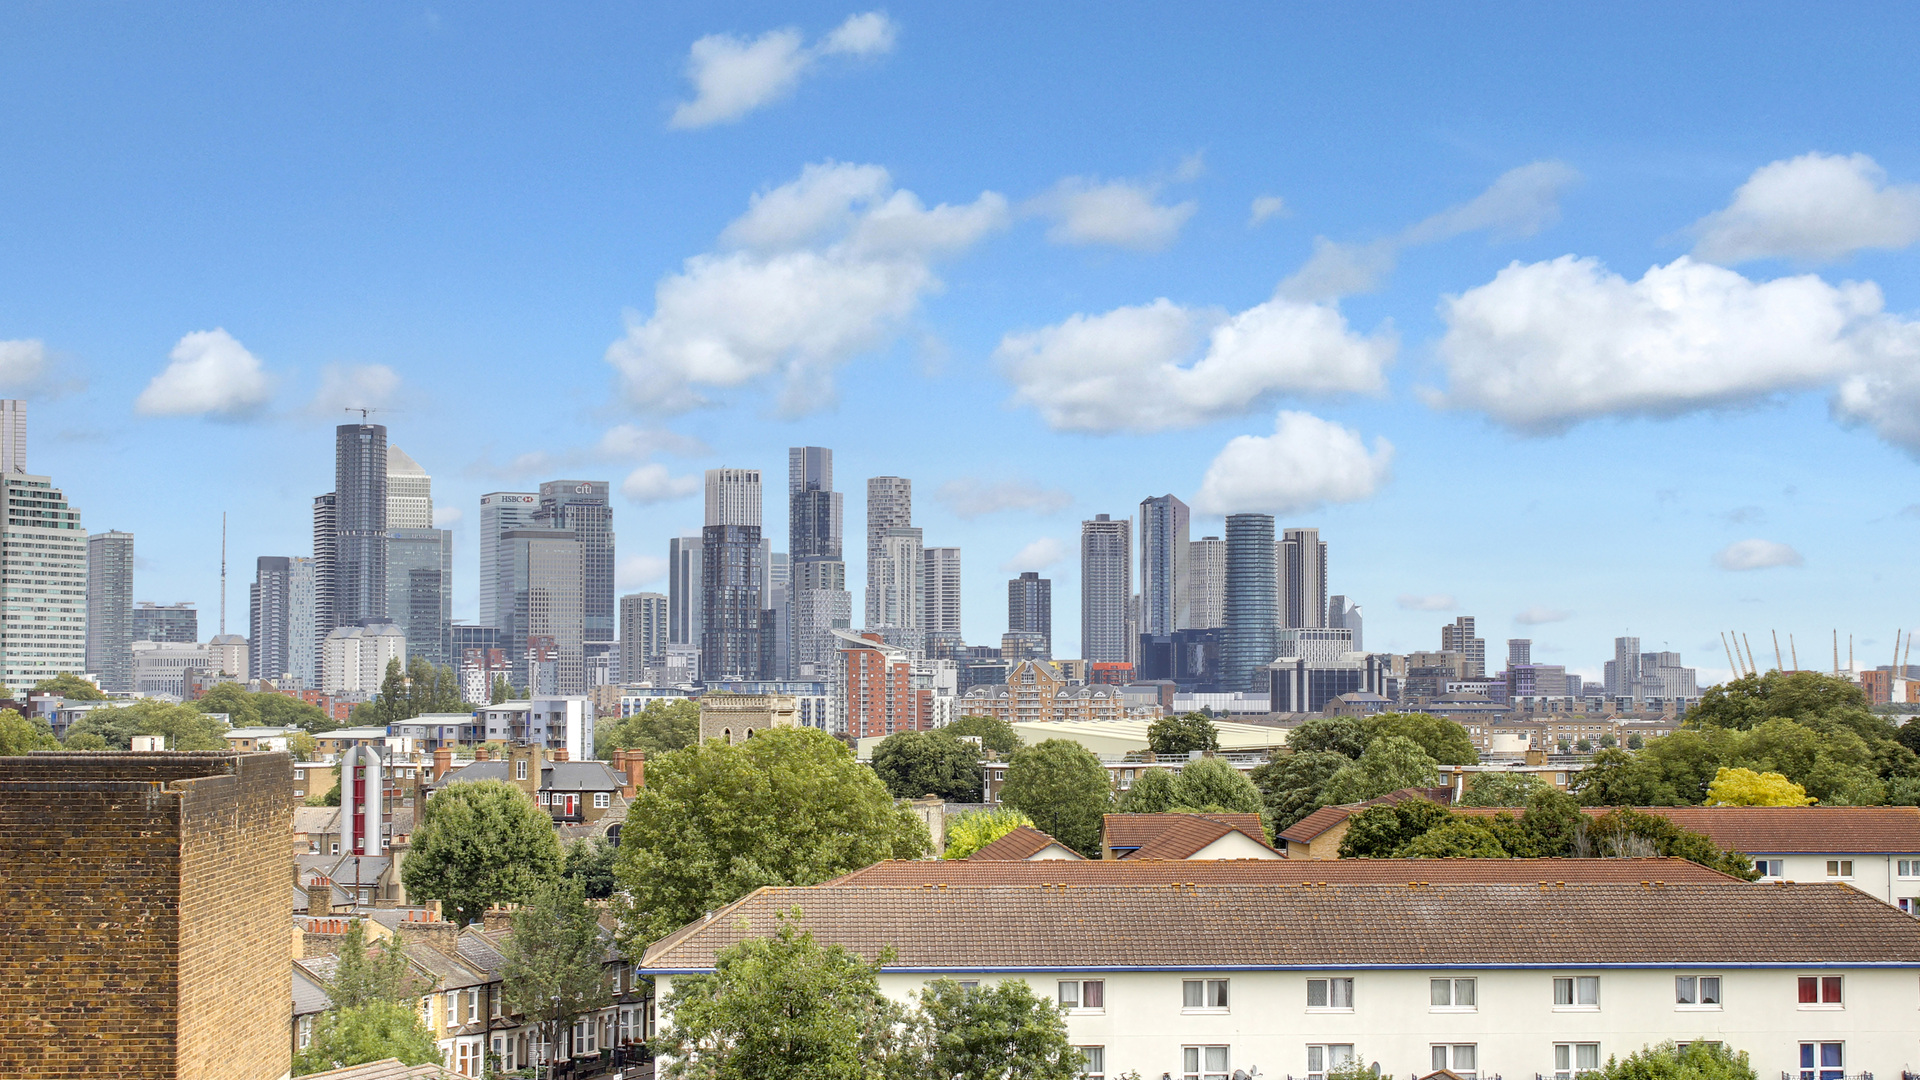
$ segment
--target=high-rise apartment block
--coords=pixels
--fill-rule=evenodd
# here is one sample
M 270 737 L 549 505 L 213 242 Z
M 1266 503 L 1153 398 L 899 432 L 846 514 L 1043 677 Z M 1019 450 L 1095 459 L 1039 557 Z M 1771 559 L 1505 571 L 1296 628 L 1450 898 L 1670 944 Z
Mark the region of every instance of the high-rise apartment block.
M 883 530 L 873 551 L 869 552 L 869 590 L 868 605 L 871 628 L 895 628 L 917 632 L 922 630 L 925 592 L 924 547 L 922 529 L 896 526 Z
M 314 590 L 312 638 L 316 652 L 314 674 L 318 675 L 318 644 L 338 625 L 334 606 L 337 562 L 336 541 L 337 498 L 333 492 L 314 497 L 312 513 L 312 555 Z M 483 599 L 487 580 L 482 578 Z
M 79 510 L 70 506 L 61 490 L 52 486 L 51 478 L 12 471 L 0 476 L 6 498 L 4 527 L 0 527 L 0 679 L 9 693 L 24 701 L 26 691 L 39 682 L 62 672 L 82 672 L 86 661 L 87 565 L 88 541 Z
M 1280 578 L 1281 626 L 1297 628 L 1325 627 L 1328 606 L 1326 544 L 1320 540 L 1317 528 L 1284 530 L 1276 555 Z
M 757 680 L 761 677 L 763 617 L 762 589 L 765 575 L 762 563 L 763 550 L 759 526 L 722 524 L 704 527 L 702 539 L 701 586 L 702 629 L 700 639 L 702 680 L 710 682 Z
M 479 528 L 479 625 L 505 629 L 512 613 L 514 600 L 510 593 L 502 593 L 501 561 L 510 556 L 503 537 L 510 531 L 531 527 L 534 512 L 538 509 L 539 495 L 529 492 L 495 492 L 482 495 Z
M 841 630 L 835 632 L 843 656 L 845 734 L 851 738 L 881 737 L 902 731 L 931 729 L 932 689 L 913 687 L 913 660 L 906 650 L 884 642 L 879 633 L 857 633 Z
M 1520 666 L 1526 666 L 1532 663 L 1530 655 L 1531 649 L 1531 639 L 1508 639 L 1507 666 L 1510 668 Z
M 705 471 L 705 526 L 734 525 L 762 528 L 763 502 L 761 472 L 757 469 L 718 468 Z
M 250 642 L 249 669 L 245 674 L 252 679 L 280 680 L 293 671 L 291 657 L 292 617 L 292 558 L 286 557 L 260 556 L 256 561 L 256 578 L 249 588 Z
M 1337 629 L 1345 629 L 1351 632 L 1352 647 L 1354 651 L 1365 651 L 1363 640 L 1363 613 L 1360 606 L 1353 603 L 1349 597 L 1337 594 L 1329 597 L 1327 627 Z
M 668 620 L 668 642 L 675 644 L 699 645 L 703 624 L 701 603 L 703 538 L 696 534 L 670 538 L 668 548 L 669 609 Z
M 383 623 L 387 618 L 387 480 L 388 470 L 387 431 L 384 425 L 362 423 L 341 425 L 336 428 L 336 483 L 334 493 L 334 545 L 333 616 L 336 627 Z
M 1034 658 L 1051 659 L 1051 581 L 1040 576 L 1038 572 L 1027 571 L 1008 582 L 1008 628 L 1010 634 L 1037 636 L 1038 651 Z M 1024 639 L 1026 648 L 1032 647 L 1033 641 Z
M 899 569 L 882 565 L 875 560 L 882 558 L 881 541 L 891 530 L 911 528 L 912 522 L 911 480 L 899 477 L 883 476 L 870 478 L 867 483 L 866 527 L 867 551 L 867 586 L 865 596 L 866 626 L 873 627 L 895 625 L 887 622 L 882 609 L 886 595 L 878 580 L 882 574 L 897 573 Z
M 1224 604 L 1225 639 L 1221 648 L 1222 687 L 1230 691 L 1258 691 L 1266 668 L 1277 656 L 1279 579 L 1275 564 L 1277 549 L 1274 539 L 1274 519 L 1270 514 L 1244 513 L 1225 517 L 1226 577 Z
M 316 562 L 311 557 L 289 557 L 288 578 L 288 616 L 289 622 L 287 671 L 299 688 L 317 688 L 319 680 L 319 638 L 315 636 L 316 624 L 317 585 Z
M 830 703 L 835 710 L 844 699 L 840 643 L 833 633 L 851 626 L 851 595 L 847 588 L 844 555 L 844 495 L 833 489 L 832 450 L 822 447 L 794 447 L 789 450 L 789 510 L 788 673 L 792 678 L 830 683 Z M 829 724 L 835 730 L 844 730 L 843 719 L 836 715 Z
M 1189 544 L 1185 606 L 1183 628 L 1201 629 L 1225 626 L 1226 563 L 1226 542 L 1218 537 L 1205 537 Z
M 109 531 L 87 537 L 86 650 L 85 670 L 98 678 L 101 689 L 113 694 L 132 691 L 132 638 L 134 535 L 126 532 Z M 0 437 L 4 436 L 4 410 L 0 410 Z
M 1130 611 L 1133 597 L 1131 523 L 1128 519 L 1113 520 L 1109 515 L 1100 514 L 1082 523 L 1081 546 L 1082 595 L 1081 650 L 1084 660 L 1131 662 L 1133 651 Z
M 19 399 L 0 399 L 0 474 L 24 473 L 26 469 L 26 401 Z
M 623 681 L 636 681 L 646 677 L 646 669 L 663 664 L 667 639 L 668 596 L 655 592 L 641 592 L 620 597 L 620 673 Z
M 796 561 L 807 559 L 841 559 L 843 555 L 843 494 L 833 490 L 832 450 L 820 447 L 794 447 L 789 450 L 789 554 Z
M 533 518 L 533 527 L 564 530 L 572 533 L 579 543 L 580 575 L 579 583 L 583 649 L 588 660 L 611 653 L 616 639 L 615 582 L 615 536 L 611 523 L 610 484 L 605 481 L 558 480 L 539 485 L 539 504 Z
M 957 547 L 924 547 L 923 571 L 924 575 L 922 625 L 930 640 L 936 636 L 958 643 L 962 638 L 962 604 L 961 600 L 962 572 L 961 549 Z
M 197 624 L 197 610 L 192 602 L 182 602 L 171 605 L 158 605 L 147 600 L 135 603 L 132 618 L 132 640 L 190 644 L 198 641 Z
M 1187 599 L 1191 542 L 1189 537 L 1190 511 L 1184 502 L 1170 494 L 1141 501 L 1139 514 L 1140 604 L 1138 633 L 1145 635 L 1167 635 L 1188 625 Z
M 389 663 L 398 660 L 403 666 L 406 662 L 407 643 L 403 631 L 391 624 L 372 623 L 367 625 L 338 627 L 321 642 L 321 668 L 320 689 L 327 694 L 352 699 L 366 700 L 379 691 Z
M 1441 629 L 1441 651 L 1458 653 L 1462 658 L 1463 678 L 1478 679 L 1485 677 L 1485 640 L 1475 636 L 1475 618 L 1470 616 L 1459 616 L 1450 624 L 1443 625 Z

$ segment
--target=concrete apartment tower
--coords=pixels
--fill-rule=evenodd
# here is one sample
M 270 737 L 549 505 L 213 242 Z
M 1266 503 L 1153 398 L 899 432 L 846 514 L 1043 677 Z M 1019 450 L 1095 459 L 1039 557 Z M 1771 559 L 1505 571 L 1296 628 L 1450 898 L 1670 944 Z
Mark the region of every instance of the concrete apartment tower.
M 1081 657 L 1091 662 L 1129 662 L 1133 654 L 1130 611 L 1133 599 L 1131 521 L 1100 514 L 1082 524 L 1081 549 L 1082 588 Z
M 954 643 L 962 641 L 962 572 L 961 549 L 957 547 L 932 547 L 923 549 L 923 593 L 922 626 L 928 641 L 939 639 Z
M 318 675 L 318 645 L 337 625 L 334 606 L 337 558 L 336 547 L 336 498 L 333 492 L 314 497 L 312 523 L 313 530 L 312 555 L 314 587 L 312 640 L 316 643 L 315 677 Z
M 703 624 L 701 613 L 701 597 L 703 538 L 698 533 L 670 539 L 668 544 L 669 586 L 668 642 L 674 644 L 698 645 Z
M 1186 604 L 1191 543 L 1189 538 L 1190 514 L 1188 506 L 1176 497 L 1169 494 L 1142 500 L 1139 517 L 1140 605 L 1138 633 L 1142 635 L 1167 635 L 1188 626 Z
M 886 626 L 881 609 L 884 594 L 878 579 L 884 574 L 893 574 L 895 570 L 876 564 L 876 559 L 882 558 L 881 541 L 889 530 L 910 528 L 912 524 L 911 481 L 907 478 L 884 476 L 870 478 L 867 482 L 866 520 L 867 584 L 865 599 L 865 625 L 869 627 Z
M 317 687 L 319 680 L 319 638 L 315 637 L 317 592 L 316 562 L 311 557 L 289 557 L 288 580 L 288 672 L 301 688 Z
M 362 423 L 341 425 L 336 428 L 336 470 L 334 532 L 333 614 L 336 627 L 384 623 L 388 616 L 387 430 L 384 425 Z
M 1280 626 L 1287 628 L 1319 628 L 1325 626 L 1328 607 L 1326 545 L 1319 537 L 1317 528 L 1285 529 L 1276 551 L 1276 558 L 1279 574 Z
M 1008 634 L 1037 634 L 1039 649 L 1037 658 L 1051 658 L 1051 581 L 1040 576 L 1038 572 L 1028 570 L 1008 582 Z
M 256 578 L 249 589 L 250 641 L 249 669 L 245 674 L 251 679 L 280 680 L 292 671 L 292 558 L 263 556 L 256 560 Z
M 1443 625 L 1441 629 L 1441 651 L 1460 653 L 1463 658 L 1464 678 L 1477 679 L 1485 676 L 1485 640 L 1475 635 L 1475 619 L 1471 616 L 1459 616 L 1450 624 Z
M 1226 542 L 1218 537 L 1206 537 L 1189 543 L 1184 620 L 1180 627 L 1196 629 L 1215 628 L 1225 625 L 1224 611 L 1226 580 Z
M 1351 631 L 1352 651 L 1364 652 L 1363 633 L 1363 613 L 1360 606 L 1352 602 L 1349 597 L 1337 594 L 1330 597 L 1328 603 L 1328 627 L 1338 629 L 1346 629 Z
M 701 548 L 701 629 L 699 638 L 702 680 L 708 682 L 749 681 L 763 677 L 763 632 L 770 621 L 765 616 L 766 550 L 762 542 L 762 476 L 758 469 L 708 469 L 705 475 L 705 517 Z
M 132 691 L 132 634 L 134 535 L 126 532 L 109 531 L 87 537 L 87 618 L 85 670 L 98 678 L 101 689 L 110 693 Z
M 26 401 L 21 399 L 0 399 L 0 474 L 22 473 L 26 472 Z
M 49 477 L 25 473 L 24 401 L 0 402 L 0 459 L 8 466 L 0 476 L 5 496 L 5 528 L 0 530 L 0 679 L 9 695 L 23 700 L 33 685 L 62 672 L 84 673 L 87 665 L 87 596 L 75 584 L 87 580 L 89 540 L 78 509 L 71 507 Z
M 647 667 L 664 663 L 667 640 L 668 596 L 655 592 L 641 592 L 620 597 L 620 676 L 623 681 L 635 681 L 644 678 Z
M 1269 514 L 1247 513 L 1226 516 L 1226 575 L 1224 606 L 1225 635 L 1222 650 L 1222 686 L 1229 691 L 1259 691 L 1263 671 L 1278 656 L 1278 577 L 1275 566 L 1274 518 Z

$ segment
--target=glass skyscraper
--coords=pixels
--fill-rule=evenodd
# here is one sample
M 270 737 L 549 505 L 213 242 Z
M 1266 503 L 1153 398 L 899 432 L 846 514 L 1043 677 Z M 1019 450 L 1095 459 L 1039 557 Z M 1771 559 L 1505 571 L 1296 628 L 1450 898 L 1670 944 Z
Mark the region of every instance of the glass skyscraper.
M 1259 690 L 1261 670 L 1278 656 L 1278 580 L 1272 515 L 1245 513 L 1226 516 L 1225 638 L 1222 649 L 1222 684 L 1229 691 Z

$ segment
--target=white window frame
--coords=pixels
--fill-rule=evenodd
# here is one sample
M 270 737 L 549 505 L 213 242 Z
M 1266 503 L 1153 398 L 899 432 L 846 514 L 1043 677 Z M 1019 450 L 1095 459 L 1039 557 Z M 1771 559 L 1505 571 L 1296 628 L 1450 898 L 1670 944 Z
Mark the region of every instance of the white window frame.
M 1182 979 L 1182 1014 L 1225 1014 L 1231 1012 L 1231 993 L 1228 979 Z M 1188 987 L 1198 986 L 1201 1005 L 1188 1005 Z M 1225 1003 L 1220 1005 L 1210 1004 L 1217 999 Z
M 606 792 L 595 792 L 593 796 L 593 806 L 597 809 L 606 809 L 610 808 L 610 793 Z
M 1554 977 L 1554 1012 L 1597 1012 L 1600 1008 L 1600 976 L 1588 976 L 1573 975 Z M 1581 1002 L 1582 991 L 1591 989 L 1590 1000 Z M 1566 992 L 1566 1002 L 1561 1000 L 1563 988 Z
M 314 1018 L 313 1014 L 301 1015 L 296 1020 L 296 1041 L 298 1050 L 305 1050 L 310 1046 L 312 1039 Z
M 1057 981 L 1057 1002 L 1062 1010 L 1072 1015 L 1101 1015 L 1105 1014 L 1104 995 L 1104 979 L 1072 979 Z M 1086 989 L 1090 985 L 1099 987 L 1095 994 L 1101 998 L 1100 1005 L 1088 1005 Z M 1068 1000 L 1068 987 L 1072 987 L 1072 1001 Z
M 1307 1013 L 1352 1013 L 1354 1009 L 1354 979 L 1350 977 L 1308 978 L 1307 983 Z M 1314 1001 L 1316 983 L 1324 1004 L 1316 1005 Z
M 1675 976 L 1675 999 L 1677 1011 L 1721 1011 L 1724 1007 L 1724 979 L 1716 975 L 1690 974 Z M 1706 985 L 1710 981 L 1712 985 L 1713 1001 L 1704 1001 L 1709 992 Z M 1691 1000 L 1687 1000 L 1687 995 L 1691 995 Z
M 1345 1043 L 1341 1044 L 1307 1044 L 1307 1080 L 1324 1080 L 1327 1070 L 1351 1063 L 1354 1058 L 1354 1044 Z
M 1435 977 L 1430 979 L 1430 1012 L 1439 1013 L 1470 1013 L 1477 1012 L 1477 977 Z M 1472 1003 L 1463 1005 L 1458 1003 L 1460 996 L 1459 991 L 1463 983 L 1468 989 L 1468 995 L 1473 998 Z M 1447 1001 L 1443 1004 L 1433 1002 L 1434 996 L 1443 983 L 1446 987 Z
M 1854 860 L 1848 859 L 1828 859 L 1826 863 L 1826 876 L 1830 878 L 1842 879 L 1842 880 L 1854 878 Z
M 1439 1043 L 1430 1045 L 1430 1054 L 1434 1071 L 1445 1070 L 1451 1071 L 1467 1080 L 1476 1080 L 1479 1072 L 1477 1065 L 1477 1043 Z M 1456 1064 L 1461 1049 L 1467 1050 L 1473 1059 L 1474 1064 L 1463 1069 Z
M 479 1001 L 480 989 L 472 988 L 467 991 L 467 1000 L 466 1023 L 473 1023 L 479 1021 Z
M 1845 1042 L 1841 1040 L 1827 1041 L 1800 1041 L 1799 1046 L 1803 1060 L 1807 1055 L 1807 1051 L 1811 1048 L 1816 1059 L 1821 1056 L 1826 1047 L 1837 1047 L 1840 1052 L 1840 1061 L 1837 1067 L 1827 1067 L 1822 1061 L 1808 1067 L 1803 1061 L 1800 1068 L 1790 1075 L 1796 1075 L 1802 1080 L 1844 1080 L 1846 1075 L 1845 1064 Z
M 1106 1074 L 1104 1062 L 1104 1045 L 1087 1045 L 1075 1047 L 1083 1056 L 1084 1069 L 1080 1074 L 1081 1080 L 1105 1080 Z
M 1600 1069 L 1600 1046 L 1598 1042 L 1557 1042 L 1554 1046 L 1554 1080 L 1577 1080 L 1581 1077 L 1595 1073 Z M 1583 1067 L 1579 1062 L 1581 1048 L 1591 1048 L 1593 1065 Z
M 1908 879 L 1920 878 L 1920 857 L 1901 859 L 1896 860 L 1897 878 Z
M 1230 1045 L 1218 1044 L 1187 1044 L 1182 1047 L 1182 1080 L 1230 1080 L 1232 1073 Z M 1218 1051 L 1222 1062 L 1218 1067 L 1209 1067 L 1208 1058 L 1211 1051 Z M 1190 1071 L 1185 1067 L 1190 1060 L 1195 1066 Z
M 1752 860 L 1755 868 L 1761 878 L 1769 880 L 1780 879 L 1785 877 L 1784 859 L 1778 858 Z
M 1843 974 L 1833 973 L 1819 973 L 1812 975 L 1804 975 L 1796 976 L 1796 1008 L 1801 1011 L 1843 1011 L 1846 1006 L 1845 978 Z M 1798 1002 L 1799 982 L 1806 979 L 1816 980 L 1816 992 L 1818 1000 L 1814 1002 Z M 1827 994 L 1829 980 L 1836 980 L 1840 983 L 1839 996 L 1835 999 L 1829 1000 Z
M 515 780 L 522 781 L 528 779 L 528 762 L 524 759 L 520 759 L 515 762 Z

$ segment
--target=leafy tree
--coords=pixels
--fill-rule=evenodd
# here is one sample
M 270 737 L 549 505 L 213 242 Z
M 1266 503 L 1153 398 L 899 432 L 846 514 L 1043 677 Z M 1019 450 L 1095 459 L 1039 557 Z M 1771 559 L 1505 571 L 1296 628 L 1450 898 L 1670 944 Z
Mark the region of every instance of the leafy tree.
M 1190 761 L 1183 767 L 1173 783 L 1172 790 L 1176 806 L 1195 810 L 1243 813 L 1259 813 L 1263 810 L 1260 792 L 1253 782 L 1225 759 L 1214 757 Z
M 313 735 L 305 731 L 296 730 L 290 733 L 287 738 L 288 750 L 294 761 L 303 762 L 312 760 L 317 750 L 317 741 Z
M 312 1040 L 294 1059 L 293 1073 L 297 1076 L 393 1058 L 411 1066 L 439 1062 L 442 1056 L 431 1033 L 424 1027 L 416 1006 L 382 1001 L 351 1008 L 324 1011 L 315 1022 Z
M 1436 763 L 1446 765 L 1469 765 L 1478 763 L 1478 751 L 1466 729 L 1455 721 L 1422 713 L 1381 713 L 1360 720 L 1369 747 L 1380 738 L 1396 736 L 1413 740 Z
M 1644 741 L 1642 736 L 1638 733 L 1631 733 L 1628 737 L 1626 744 L 1628 750 L 1638 751 L 1644 748 Z
M 809 933 L 798 933 L 790 919 L 784 919 L 771 938 L 749 938 L 719 952 L 713 974 L 677 978 L 661 1005 L 672 1022 L 651 1044 L 655 1053 L 672 1057 L 662 1072 L 666 1080 L 870 1080 L 901 1072 L 898 1030 L 905 1012 L 880 991 L 878 977 L 887 956 L 871 963 L 838 945 L 820 946 Z
M 341 725 L 322 709 L 301 699 L 283 694 L 263 691 L 252 695 L 252 703 L 258 714 L 258 723 L 263 726 L 298 728 L 315 735 L 338 729 Z
M 1508 857 L 1509 853 L 1489 824 L 1472 818 L 1455 817 L 1407 843 L 1395 852 L 1395 858 L 1456 858 L 1460 857 L 1497 858 Z
M 902 731 L 886 737 L 875 746 L 872 756 L 872 769 L 895 798 L 912 799 L 931 794 L 948 801 L 978 804 L 982 798 L 983 769 L 973 747 L 942 731 Z
M 402 722 L 427 713 L 471 712 L 471 707 L 463 701 L 457 677 L 450 667 L 436 667 L 423 657 L 415 656 L 403 666 L 398 658 L 390 659 L 379 692 L 373 700 L 355 709 L 356 716 L 365 711 L 364 723 L 379 726 Z
M 717 740 L 664 755 L 651 765 L 647 783 L 629 806 L 616 865 L 623 947 L 636 956 L 653 940 L 764 885 L 812 885 L 883 859 L 919 857 L 931 846 L 926 827 L 912 812 L 899 808 L 873 771 L 855 761 L 849 749 L 826 733 L 810 728 L 775 728 L 732 746 Z
M 1004 758 L 1014 753 L 1021 745 L 1020 737 L 1011 724 L 993 717 L 977 716 L 962 716 L 942 729 L 952 736 L 971 736 L 980 737 L 982 749 L 994 752 Z
M 605 1006 L 610 998 L 603 967 L 606 951 L 595 909 L 587 903 L 578 881 L 545 884 L 512 915 L 512 930 L 503 944 L 502 994 L 508 1009 L 538 1026 L 547 1045 L 556 1045 L 558 1035 L 583 1015 Z
M 62 672 L 54 676 L 36 683 L 31 692 L 35 694 L 48 693 L 73 701 L 96 701 L 107 700 L 107 696 L 93 683 L 71 672 Z
M 27 754 L 33 751 L 57 749 L 60 745 L 42 720 L 38 726 L 13 709 L 0 710 L 0 756 L 11 756 Z
M 1305 721 L 1289 732 L 1286 746 L 1297 753 L 1320 752 L 1338 753 L 1350 760 L 1359 758 L 1372 739 L 1360 718 L 1338 716 L 1334 717 L 1317 717 Z
M 1330 751 L 1295 750 L 1277 754 L 1268 762 L 1254 769 L 1250 777 L 1262 794 L 1264 823 L 1271 836 L 1276 836 L 1327 803 L 1321 796 L 1327 785 L 1340 770 L 1352 763 L 1345 755 Z
M 1512 857 L 1563 857 L 1572 855 L 1586 833 L 1588 820 L 1574 797 L 1544 783 L 1530 798 L 1523 816 L 1510 826 L 1501 820 L 1506 815 L 1496 815 L 1493 827 Z
M 156 699 L 141 699 L 122 706 L 94 709 L 76 720 L 69 728 L 69 738 L 78 733 L 92 733 L 100 736 L 109 749 L 126 750 L 133 735 L 157 735 L 166 738 L 168 749 L 186 751 L 216 751 L 228 749 L 224 734 L 228 727 L 223 722 L 190 706 L 163 702 Z
M 1606 734 L 1601 736 L 1597 743 L 1600 748 L 1614 748 L 1618 746 L 1618 741 L 1612 734 Z
M 456 781 L 436 791 L 427 799 L 423 818 L 412 837 L 410 852 L 402 867 L 403 884 L 411 896 L 441 900 L 461 923 L 478 921 L 488 907 L 500 903 L 525 901 L 561 870 L 561 852 L 550 817 L 524 792 L 505 781 Z
M 1806 795 L 1806 789 L 1776 772 L 1760 773 L 1750 769 L 1722 767 L 1709 787 L 1707 806 L 1806 806 L 1818 801 Z
M 243 684 L 236 682 L 217 683 L 191 704 L 202 713 L 225 713 L 233 727 L 261 727 L 260 710 L 254 701 L 256 695 L 248 692 Z
M 1603 856 L 1648 854 L 1684 858 L 1748 881 L 1758 877 L 1746 855 L 1736 851 L 1722 851 L 1703 835 L 1686 830 L 1664 817 L 1619 806 L 1593 820 L 1587 831 L 1587 838 L 1594 852 Z
M 596 728 L 596 752 L 603 759 L 609 758 L 613 749 L 638 750 L 652 757 L 685 748 L 698 740 L 699 707 L 697 702 L 686 699 L 668 701 L 658 700 L 649 702 L 643 709 L 614 723 Z
M 509 683 L 505 675 L 497 674 L 490 689 L 490 704 L 497 705 L 513 699 L 514 690 Z
M 374 1003 L 409 1003 L 414 996 L 414 977 L 405 957 L 401 940 L 397 935 L 381 947 L 377 953 L 369 955 L 363 919 L 351 920 L 339 946 L 334 974 L 327 984 L 328 995 L 335 1008 L 354 1008 Z
M 1404 788 L 1432 786 L 1437 778 L 1437 763 L 1417 742 L 1404 736 L 1390 735 L 1372 741 L 1358 759 L 1335 774 L 1328 782 L 1322 796 L 1330 804 L 1343 804 L 1369 800 Z
M 98 734 L 83 731 L 76 734 L 71 732 L 63 745 L 64 749 L 71 751 L 102 751 L 108 748 L 104 739 Z
M 1040 829 L 1081 854 L 1092 858 L 1098 853 L 1102 817 L 1113 808 L 1112 785 L 1107 769 L 1093 753 L 1071 740 L 1050 739 L 1014 752 L 1000 794 L 1003 804 L 1026 813 Z
M 1147 733 L 1149 747 L 1155 755 L 1184 755 L 1194 751 L 1218 750 L 1218 730 L 1209 718 L 1197 712 L 1189 712 L 1175 716 L 1164 716 L 1150 724 Z
M 1598 1080 L 1758 1080 L 1745 1051 L 1734 1052 L 1721 1042 L 1695 1041 L 1682 1050 L 1672 1041 L 1641 1049 L 1624 1059 L 1610 1057 L 1605 1067 L 1593 1076 Z
M 1174 775 L 1169 769 L 1151 768 L 1140 771 L 1130 787 L 1119 793 L 1114 810 L 1120 813 L 1164 813 L 1181 804 L 1177 796 Z
M 1525 806 L 1534 793 L 1546 785 L 1532 774 L 1524 772 L 1495 773 L 1485 772 L 1473 775 L 1467 784 L 1459 805 L 1480 807 Z
M 599 837 L 588 837 L 575 840 L 566 847 L 561 880 L 577 885 L 588 900 L 602 900 L 612 898 L 615 886 L 614 868 L 618 850 L 616 846 Z
M 993 841 L 1022 826 L 1033 827 L 1033 822 L 1025 813 L 1006 807 L 1000 807 L 989 810 L 973 811 L 959 815 L 948 825 L 946 849 L 942 857 L 946 859 L 964 859 Z
M 1590 739 L 1582 737 L 1575 744 L 1575 750 L 1580 753 L 1587 753 L 1593 751 L 1593 745 Z
M 1452 820 L 1452 816 L 1444 807 L 1423 798 L 1411 798 L 1396 804 L 1382 804 L 1366 808 L 1352 815 L 1338 851 L 1340 858 L 1391 858 L 1405 846 L 1429 831 Z
M 1863 690 L 1848 680 L 1813 672 L 1771 672 L 1749 675 L 1709 688 L 1685 718 L 1687 727 L 1717 727 L 1745 731 L 1769 719 L 1784 716 L 1804 721 L 1841 716 L 1853 710 L 1871 719 Z
M 908 1025 L 902 1064 L 906 1075 L 944 1080 L 1077 1080 L 1084 1063 L 1081 1053 L 1070 1041 L 1065 1018 L 1052 999 L 1036 995 L 1023 980 L 1013 979 L 964 987 L 950 978 L 932 980 L 918 996 L 919 1010 Z

